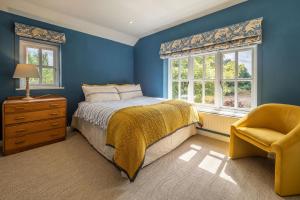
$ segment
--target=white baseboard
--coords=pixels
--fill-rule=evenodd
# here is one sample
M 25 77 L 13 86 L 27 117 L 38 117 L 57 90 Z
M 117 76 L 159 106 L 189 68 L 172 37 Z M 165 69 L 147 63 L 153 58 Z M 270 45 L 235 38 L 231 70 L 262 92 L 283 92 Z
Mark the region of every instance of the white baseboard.
M 226 142 L 229 142 L 229 137 L 228 137 L 214 133 L 208 131 L 202 130 L 198 130 L 198 134 L 209 137 L 215 139 Z

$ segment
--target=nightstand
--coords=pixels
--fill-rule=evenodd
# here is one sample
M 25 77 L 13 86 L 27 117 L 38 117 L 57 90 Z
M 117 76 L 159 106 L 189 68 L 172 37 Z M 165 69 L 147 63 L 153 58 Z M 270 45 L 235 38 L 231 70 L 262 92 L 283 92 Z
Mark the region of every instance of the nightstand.
M 48 95 L 46 96 L 36 97 L 35 99 L 29 100 L 22 100 L 22 97 L 9 97 L 3 104 L 2 111 L 3 119 L 2 123 L 3 131 L 3 151 L 4 155 L 12 154 L 29 149 L 51 143 L 64 140 L 66 135 L 66 111 L 67 101 L 64 97 L 53 95 Z

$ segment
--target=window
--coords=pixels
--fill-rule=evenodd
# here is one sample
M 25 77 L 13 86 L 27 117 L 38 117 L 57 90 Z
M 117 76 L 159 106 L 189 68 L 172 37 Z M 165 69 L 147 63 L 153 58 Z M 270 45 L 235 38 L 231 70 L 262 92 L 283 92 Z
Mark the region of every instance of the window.
M 215 101 L 215 91 L 216 69 L 216 58 L 214 54 L 209 54 L 211 55 L 202 55 L 196 56 L 191 58 L 193 62 L 193 80 L 190 81 L 193 82 L 194 97 L 193 100 L 196 103 L 211 105 L 214 105 Z
M 42 43 L 29 40 L 20 40 L 20 63 L 32 64 L 36 65 L 38 69 L 40 74 L 40 78 L 31 78 L 29 81 L 31 88 L 41 89 L 56 88 L 61 86 L 60 63 L 60 46 L 55 44 L 47 43 Z M 25 79 L 20 79 L 20 88 L 25 88 Z
M 241 48 L 233 50 L 216 52 L 204 54 L 193 55 L 177 58 L 173 58 L 169 60 L 169 97 L 175 99 L 182 99 L 191 101 L 199 105 L 207 107 L 228 110 L 243 110 L 247 111 L 256 106 L 256 100 L 257 96 L 256 91 L 256 45 L 255 47 Z

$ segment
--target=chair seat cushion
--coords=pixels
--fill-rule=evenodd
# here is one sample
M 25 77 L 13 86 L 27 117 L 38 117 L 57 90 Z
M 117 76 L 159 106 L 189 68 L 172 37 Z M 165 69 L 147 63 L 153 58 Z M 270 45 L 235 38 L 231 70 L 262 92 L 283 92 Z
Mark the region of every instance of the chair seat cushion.
M 266 146 L 271 146 L 271 144 L 280 139 L 285 135 L 281 133 L 270 129 L 262 128 L 257 128 L 241 127 L 237 127 L 237 129 L 239 133 L 252 139 L 259 143 L 260 143 Z

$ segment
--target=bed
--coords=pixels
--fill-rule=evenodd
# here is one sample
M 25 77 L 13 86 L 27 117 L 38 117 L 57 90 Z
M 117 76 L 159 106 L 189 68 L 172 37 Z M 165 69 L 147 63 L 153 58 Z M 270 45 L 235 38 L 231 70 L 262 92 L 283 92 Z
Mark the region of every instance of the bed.
M 112 162 L 122 171 L 126 174 L 130 181 L 134 181 L 140 169 L 148 165 L 177 147 L 187 139 L 196 133 L 196 127 L 200 125 L 198 120 L 181 127 L 159 139 L 154 142 L 145 149 L 145 154 L 139 167 L 133 175 L 129 174 L 127 169 L 122 167 L 122 165 L 118 164 L 114 158 L 116 157 L 116 149 L 115 145 L 110 145 L 108 141 L 108 132 L 117 132 L 118 129 L 112 129 L 108 126 L 114 121 L 119 128 L 125 126 L 126 119 L 118 118 L 114 117 L 120 112 L 127 109 L 141 108 L 144 109 L 153 106 L 162 105 L 169 102 L 167 99 L 148 97 L 139 95 L 128 99 L 123 99 L 111 101 L 96 102 L 86 101 L 79 103 L 78 108 L 73 116 L 72 120 L 71 127 L 79 131 L 86 139 L 92 147 L 107 159 Z M 139 109 L 138 113 L 140 113 Z

